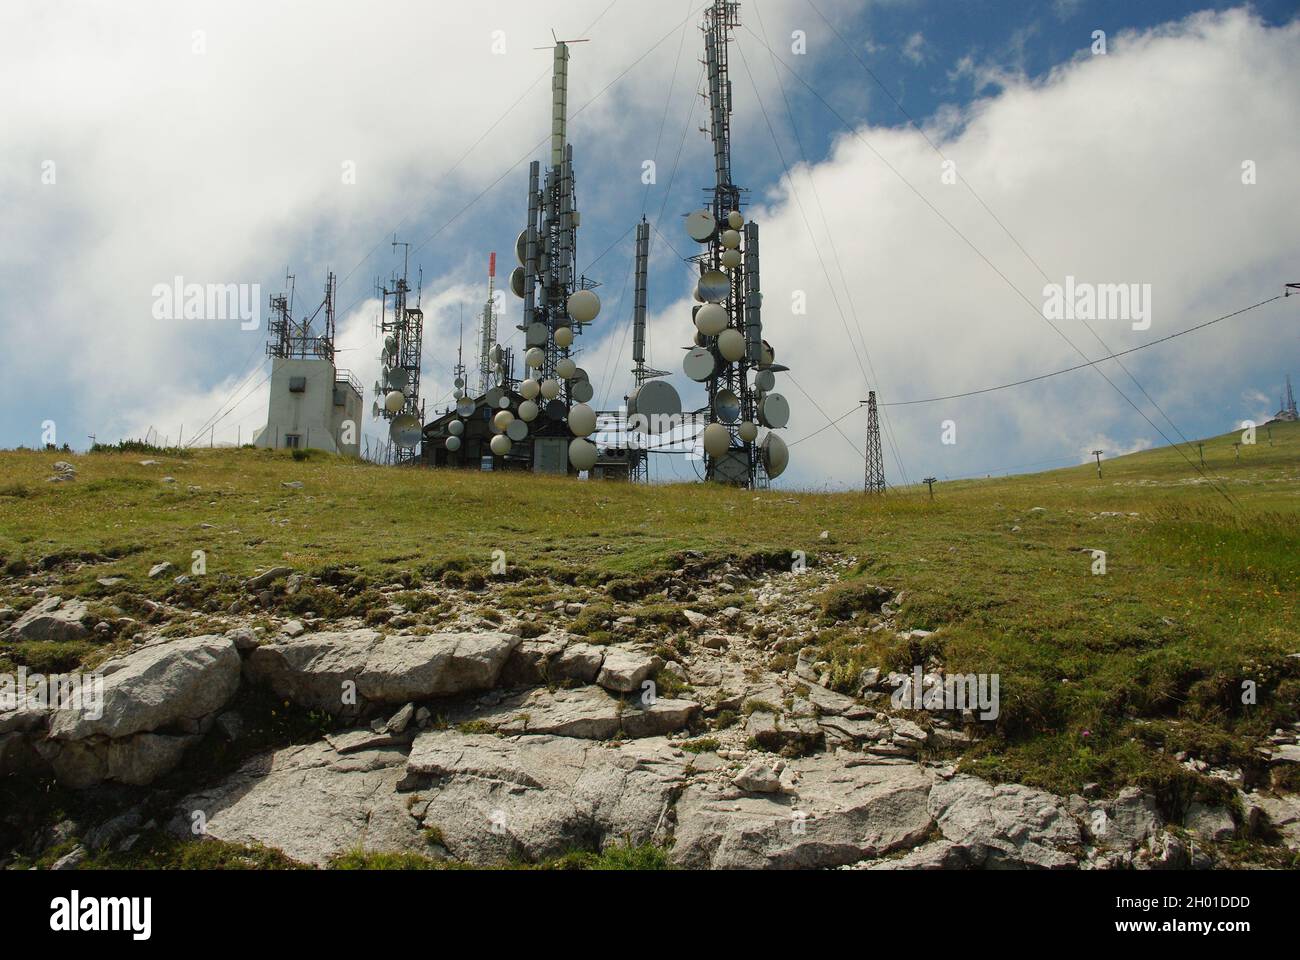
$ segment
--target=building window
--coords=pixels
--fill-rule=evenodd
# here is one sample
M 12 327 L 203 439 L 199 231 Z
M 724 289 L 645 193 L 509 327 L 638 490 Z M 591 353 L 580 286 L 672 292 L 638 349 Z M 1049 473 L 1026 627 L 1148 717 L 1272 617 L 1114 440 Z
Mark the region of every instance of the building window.
M 306 381 L 306 376 L 289 377 L 289 391 L 292 393 L 305 393 Z
M 287 434 L 285 436 L 285 444 L 286 448 L 295 449 L 300 448 L 301 435 Z
M 346 400 L 345 394 L 343 390 L 336 387 L 333 392 L 333 402 L 334 406 L 345 406 Z

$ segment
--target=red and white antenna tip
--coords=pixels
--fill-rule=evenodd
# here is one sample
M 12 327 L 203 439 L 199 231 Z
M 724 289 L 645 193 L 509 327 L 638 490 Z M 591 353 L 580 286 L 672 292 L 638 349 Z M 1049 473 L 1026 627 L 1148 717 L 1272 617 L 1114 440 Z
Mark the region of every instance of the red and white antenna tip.
M 490 255 L 489 268 L 489 277 L 495 277 L 496 254 L 493 251 Z

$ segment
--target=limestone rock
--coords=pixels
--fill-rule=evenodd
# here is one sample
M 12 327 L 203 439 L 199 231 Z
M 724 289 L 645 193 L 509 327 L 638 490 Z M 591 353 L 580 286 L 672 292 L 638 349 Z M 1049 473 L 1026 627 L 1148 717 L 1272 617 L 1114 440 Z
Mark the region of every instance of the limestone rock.
M 267 685 L 279 695 L 304 706 L 340 714 L 353 714 L 370 702 L 395 704 L 492 688 L 519 638 L 505 633 L 452 633 L 421 636 L 397 634 L 382 637 L 374 630 L 364 629 L 345 632 L 320 632 L 289 641 L 264 644 L 251 651 L 245 668 L 251 680 Z M 345 703 L 344 692 L 355 688 L 357 704 Z
M 596 682 L 607 689 L 619 692 L 639 691 L 643 682 L 663 666 L 660 658 L 619 647 L 612 647 L 607 650 Z
M 197 720 L 220 709 L 234 693 L 239 683 L 240 659 L 232 640 L 223 637 L 208 635 L 163 642 L 137 650 L 104 665 L 102 713 L 85 703 L 80 710 L 64 709 L 53 712 L 49 737 L 59 740 L 81 740 L 98 735 L 114 738 L 170 727 L 184 720 Z
M 929 773 L 917 765 L 862 765 L 846 768 L 838 757 L 824 755 L 791 761 L 789 770 L 798 795 L 774 794 L 738 796 L 709 790 L 704 783 L 688 785 L 677 806 L 677 830 L 671 858 L 679 867 L 729 869 L 834 867 L 876 857 L 914 844 L 928 833 L 933 823 L 925 805 L 931 782 Z
M 583 642 L 575 642 L 569 644 L 551 664 L 549 680 L 560 682 L 570 680 L 586 683 L 593 683 L 600 671 L 605 655 L 604 650 L 600 647 Z
M 259 843 L 278 849 L 297 861 L 322 866 L 333 856 L 357 847 L 371 851 L 428 851 L 429 847 L 395 787 L 404 774 L 404 752 L 393 748 L 364 750 L 341 757 L 324 741 L 302 746 L 293 746 L 254 758 L 218 786 L 188 796 L 181 802 L 176 826 L 188 833 L 194 811 L 203 811 L 207 836 L 230 842 Z
M 660 699 L 648 707 L 639 701 L 623 702 L 596 685 L 569 690 L 538 689 L 510 698 L 497 707 L 475 714 L 474 719 L 493 725 L 499 732 L 509 734 L 543 734 L 590 739 L 610 739 L 621 733 L 633 738 L 659 736 L 685 727 L 699 705 L 688 701 Z
M 1235 835 L 1236 827 L 1232 815 L 1226 807 L 1209 805 L 1194 801 L 1189 806 L 1184 819 L 1184 826 L 1205 840 L 1220 841 L 1230 840 Z
M 416 793 L 421 799 L 412 809 L 426 827 L 436 827 L 452 856 L 478 864 L 500 863 L 513 858 L 535 861 L 575 849 L 597 849 L 609 842 L 644 843 L 663 839 L 673 798 L 683 782 L 686 761 L 677 757 L 665 739 L 655 738 L 612 746 L 566 737 L 530 736 L 511 738 L 442 731 L 421 733 L 411 751 L 407 769 L 414 778 L 429 781 Z
M 1062 868 L 1076 866 L 1081 840 L 1080 829 L 1061 799 L 1043 791 L 1017 784 L 994 785 L 973 776 L 959 775 L 949 780 L 937 782 L 929 797 L 929 810 L 946 839 L 965 848 L 973 864 L 988 867 L 1029 867 Z
M 41 600 L 15 621 L 3 634 L 6 639 L 17 641 L 45 641 L 56 642 L 81 640 L 89 636 L 90 632 L 83 622 L 89 616 L 86 603 L 76 599 L 63 600 L 59 597 L 53 596 Z

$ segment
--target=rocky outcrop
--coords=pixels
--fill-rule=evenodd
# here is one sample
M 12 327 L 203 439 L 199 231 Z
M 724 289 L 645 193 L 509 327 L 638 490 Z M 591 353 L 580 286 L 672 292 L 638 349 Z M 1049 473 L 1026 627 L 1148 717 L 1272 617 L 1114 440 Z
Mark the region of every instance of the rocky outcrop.
M 217 787 L 187 796 L 180 804 L 175 829 L 191 837 L 197 823 L 202 835 L 231 842 L 258 843 L 281 850 L 292 859 L 315 865 L 325 865 L 331 857 L 357 847 L 371 851 L 429 851 L 429 846 L 395 786 L 405 773 L 405 754 L 396 748 L 370 749 L 341 756 L 325 741 L 305 746 L 294 746 L 255 758 Z
M 343 632 L 323 632 L 255 647 L 249 655 L 245 670 L 251 681 L 269 686 L 276 694 L 303 706 L 342 715 L 358 714 L 370 703 L 395 704 L 493 688 L 509 656 L 520 638 L 504 633 L 450 633 L 421 636 L 400 634 L 384 636 L 371 629 Z
M 689 762 L 662 739 L 648 739 L 612 746 L 567 737 L 527 736 L 509 738 L 444 731 L 422 733 L 413 745 L 407 765 L 409 787 L 417 787 L 411 810 L 426 828 L 434 828 L 452 857 L 480 865 L 519 859 L 537 861 L 575 849 L 598 849 L 609 842 L 645 843 L 665 838 L 672 803 L 683 783 Z
M 964 848 L 974 866 L 1060 868 L 1077 866 L 1081 842 L 1080 828 L 1060 798 L 1040 790 L 1016 784 L 995 785 L 971 776 L 959 775 L 951 779 L 938 781 L 929 795 L 928 809 L 945 839 Z
M 609 739 L 621 734 L 631 738 L 659 736 L 685 727 L 699 706 L 691 701 L 662 699 L 647 706 L 638 700 L 624 701 L 612 696 L 600 687 L 590 686 L 576 689 L 551 691 L 541 688 L 510 698 L 497 707 L 475 712 L 474 720 L 487 724 L 504 734 L 546 734 L 587 739 Z
M 59 781 L 78 789 L 107 780 L 136 785 L 145 785 L 175 767 L 234 693 L 239 683 L 240 659 L 232 640 L 215 636 L 200 636 L 161 643 L 143 648 L 103 665 L 102 695 L 96 697 L 92 690 L 76 707 L 50 710 L 48 735 L 31 743 L 36 753 L 50 765 Z
M 932 777 L 917 765 L 869 764 L 847 765 L 845 756 L 825 754 L 791 761 L 788 770 L 793 793 L 741 794 L 733 789 L 719 789 L 706 784 L 688 786 L 677 806 L 677 830 L 671 859 L 680 867 L 729 869 L 818 868 L 849 864 L 913 845 L 930 832 L 932 821 L 926 805 Z

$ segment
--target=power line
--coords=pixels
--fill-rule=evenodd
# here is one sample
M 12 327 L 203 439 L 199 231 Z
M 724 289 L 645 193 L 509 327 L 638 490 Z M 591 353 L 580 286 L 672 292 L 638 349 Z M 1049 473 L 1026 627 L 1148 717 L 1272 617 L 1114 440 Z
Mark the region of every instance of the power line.
M 1076 365 L 1008 383 L 955 394 L 917 399 L 896 401 L 879 405 L 883 407 L 896 407 L 918 405 L 965 398 L 999 391 L 1041 381 L 1085 368 L 1159 345 L 1241 315 L 1283 298 L 1278 295 L 1175 333 L 1090 362 Z M 813 437 L 859 411 L 861 406 L 856 406 L 818 430 L 790 443 L 790 447 Z
M 1226 490 L 1214 482 L 1127 394 L 1093 361 L 1012 282 L 972 241 L 905 177 L 851 124 L 814 88 L 763 43 L 777 61 L 781 63 L 802 84 L 848 129 L 853 136 L 864 144 L 890 172 L 903 183 L 991 269 L 1029 307 L 1036 317 L 1042 320 L 1079 355 L 1084 358 L 1087 364 L 1165 440 L 1167 444 L 1221 496 L 1232 506 L 1237 507 L 1237 503 Z M 759 43 L 764 42 L 746 28 Z

